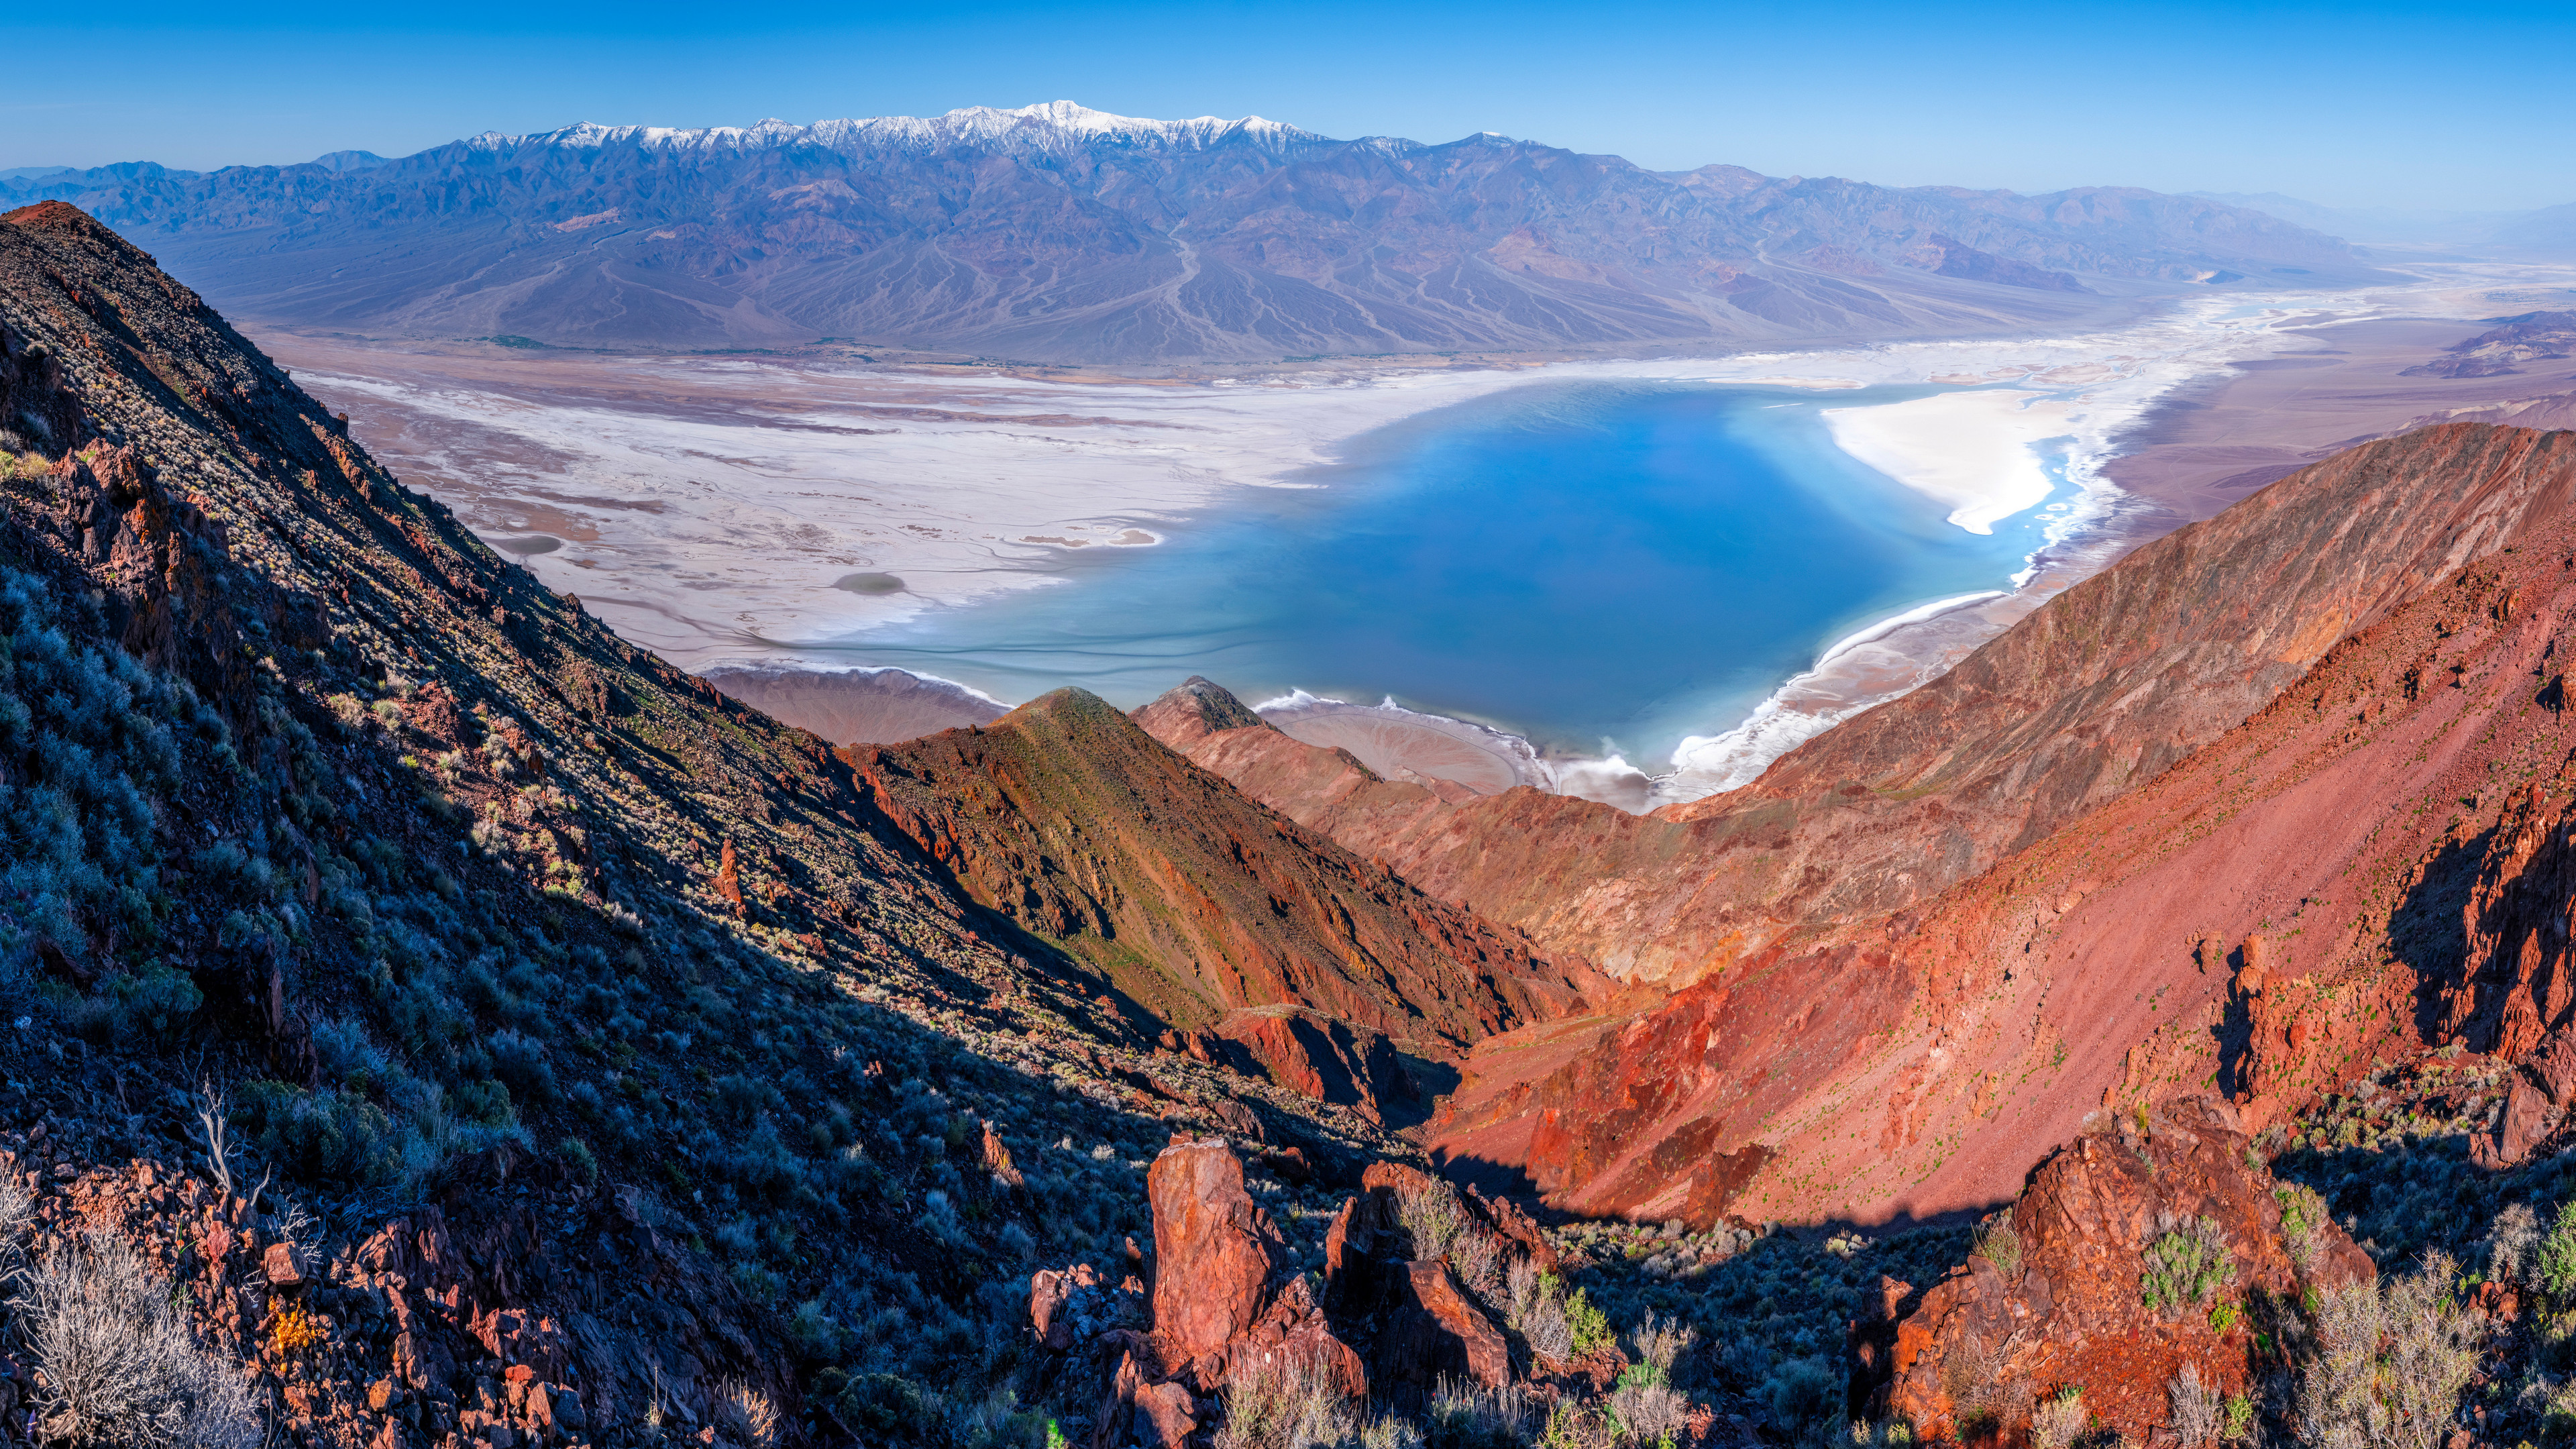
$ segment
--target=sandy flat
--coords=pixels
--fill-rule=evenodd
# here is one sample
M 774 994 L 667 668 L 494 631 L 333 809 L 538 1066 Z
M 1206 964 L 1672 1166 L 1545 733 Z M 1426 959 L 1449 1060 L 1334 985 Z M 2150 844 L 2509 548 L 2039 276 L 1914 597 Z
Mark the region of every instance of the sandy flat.
M 1821 410 L 1837 446 L 1872 468 L 1952 508 L 1947 521 L 1973 534 L 1992 534 L 1993 524 L 2045 502 L 2053 487 L 2036 445 L 2074 432 L 2070 414 L 2081 404 L 2029 391 L 1999 390 L 1948 393 L 1881 406 Z M 2083 372 L 2087 383 L 2109 380 L 2107 368 L 2060 369 L 2052 373 Z
M 1302 695 L 1261 703 L 1256 709 L 1269 723 L 1305 743 L 1345 750 L 1384 778 L 1419 782 L 1446 781 L 1480 794 L 1496 794 L 1521 785 L 1552 789 L 1557 782 L 1524 739 L 1476 723 L 1410 711 L 1391 704 L 1367 705 Z

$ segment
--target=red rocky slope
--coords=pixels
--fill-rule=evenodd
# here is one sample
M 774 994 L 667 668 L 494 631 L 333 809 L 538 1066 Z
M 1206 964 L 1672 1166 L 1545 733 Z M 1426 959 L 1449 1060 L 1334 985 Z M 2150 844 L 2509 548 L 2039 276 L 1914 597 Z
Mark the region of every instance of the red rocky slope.
M 1119 711 L 1083 691 L 1062 690 L 1020 707 L 987 727 L 952 730 L 895 747 L 846 750 L 885 815 L 954 873 L 976 899 L 1105 969 L 1134 1006 L 1163 1026 L 1194 1030 L 1237 1008 L 1305 1005 L 1358 1027 L 1446 1052 L 1497 1030 L 1562 1014 L 1603 983 L 1580 968 L 1559 972 L 1533 956 L 1526 940 L 1422 893 L 1388 870 L 1277 814 L 1160 744 Z
M 2467 973 L 2477 984 L 2452 1014 L 2470 1046 L 2526 1050 L 2569 1013 L 2547 933 L 2529 928 L 2563 907 L 2512 907 L 2502 877 L 2558 869 L 2521 812 L 2556 811 L 2571 789 L 2561 641 L 2576 615 L 2576 435 L 2464 428 L 2407 441 L 2424 474 L 2379 473 L 2385 491 L 2461 492 L 2446 470 L 2474 469 L 2488 498 L 2519 500 L 2485 535 L 2484 560 L 2435 582 L 2341 644 L 2258 714 L 2154 779 L 1919 906 L 1852 920 L 1795 947 L 1775 944 L 1635 1015 L 1521 1031 L 1479 1050 L 1438 1142 L 1450 1156 L 1523 1171 L 1565 1208 L 1657 1216 L 1925 1215 L 2008 1198 L 2037 1152 L 2068 1139 L 2096 1106 L 2214 1089 L 2241 1097 L 2252 1129 L 2387 1050 L 2444 1038 L 2444 998 Z M 2502 999 L 2518 989 L 2534 1004 L 2518 1013 Z

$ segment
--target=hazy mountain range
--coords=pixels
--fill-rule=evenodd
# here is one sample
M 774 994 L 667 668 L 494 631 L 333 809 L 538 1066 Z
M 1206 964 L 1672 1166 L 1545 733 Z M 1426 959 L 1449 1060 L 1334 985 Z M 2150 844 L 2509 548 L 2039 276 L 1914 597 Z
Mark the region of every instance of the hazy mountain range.
M 2275 216 L 2207 199 L 2101 186 L 2041 195 L 1763 175 L 1726 164 L 1673 173 L 1487 133 L 1436 146 L 1390 138 L 1337 140 L 1260 118 L 1138 121 L 1059 102 L 1014 110 L 701 130 L 583 125 L 533 136 L 486 134 L 392 161 L 346 151 L 304 165 L 187 173 L 140 162 L 0 181 L 0 200 L 66 199 L 105 220 L 232 311 L 265 320 L 420 335 L 514 335 L 557 345 L 705 347 L 801 344 L 828 337 L 881 346 L 1053 360 L 1146 361 L 1972 333 L 2113 314 L 2141 295 L 2192 285 L 2352 281 L 2369 270 L 2346 244 Z
M 2277 193 L 2192 192 L 2187 195 L 2265 214 L 2344 240 L 2364 244 L 2479 246 L 2490 245 L 2537 250 L 2562 250 L 2576 244 L 2576 205 L 2517 211 L 2469 211 L 2386 207 L 2336 208 Z

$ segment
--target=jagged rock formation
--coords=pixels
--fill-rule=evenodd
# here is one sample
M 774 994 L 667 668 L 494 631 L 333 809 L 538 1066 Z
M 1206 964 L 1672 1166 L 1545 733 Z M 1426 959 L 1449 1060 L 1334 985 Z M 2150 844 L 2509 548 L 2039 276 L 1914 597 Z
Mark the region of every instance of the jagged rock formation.
M 1080 690 L 1057 690 L 981 728 L 951 731 L 903 745 L 847 751 L 881 812 L 964 882 L 977 900 L 1101 968 L 1140 1012 L 1164 1024 L 1197 1030 L 1234 1008 L 1302 1004 L 1371 1031 L 1438 1049 L 1573 1009 L 1597 977 L 1549 968 L 1518 938 L 1413 888 L 1393 873 L 1264 808 L 1159 743 L 1116 709 Z
M 1614 1344 L 1575 1344 L 1566 1335 L 1566 1306 L 1539 1277 L 1558 1267 L 1554 1254 L 1524 1217 L 1413 1169 L 1385 1162 L 1369 1167 L 1360 1193 L 1345 1199 L 1327 1238 L 1322 1295 L 1285 1259 L 1278 1229 L 1246 1191 L 1243 1166 L 1225 1142 L 1177 1139 L 1158 1156 L 1148 1179 L 1155 1233 L 1148 1291 L 1131 1278 L 1121 1305 L 1088 1262 L 1034 1275 L 1029 1305 L 1035 1335 L 1059 1361 L 1116 1360 L 1091 1443 L 1104 1449 L 1140 1444 L 1179 1449 L 1221 1417 L 1220 1396 L 1310 1379 L 1337 1386 L 1354 1398 L 1370 1390 L 1424 1392 L 1450 1379 L 1493 1389 L 1519 1388 L 1532 1402 L 1566 1401 L 1614 1376 L 1627 1361 Z M 1680 1398 L 1667 1392 L 1656 1402 L 1680 1424 Z M 1150 1298 L 1150 1319 L 1139 1322 L 1133 1299 Z
M 2257 212 L 2126 188 L 2086 188 L 2044 196 L 1765 176 L 1723 164 L 1677 175 L 1488 134 L 1434 146 L 1391 138 L 1335 140 L 1263 120 L 1148 122 L 1061 103 L 1018 110 L 696 131 L 584 125 L 532 136 L 484 135 L 364 169 L 237 167 L 202 176 L 136 164 L 29 178 L 13 194 L 73 201 L 158 250 L 231 309 L 273 321 L 433 336 L 494 335 L 559 345 L 673 347 L 803 345 L 819 338 L 1087 364 L 1772 339 L 1972 333 L 2125 314 L 2119 303 L 2091 295 L 2247 280 L 2323 284 L 2370 275 L 2345 245 Z

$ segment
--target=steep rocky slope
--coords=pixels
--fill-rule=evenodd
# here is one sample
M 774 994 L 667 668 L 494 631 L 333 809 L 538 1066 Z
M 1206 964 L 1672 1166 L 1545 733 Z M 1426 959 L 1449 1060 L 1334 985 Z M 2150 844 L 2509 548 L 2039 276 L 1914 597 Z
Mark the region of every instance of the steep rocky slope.
M 1569 1208 L 1661 1213 L 1924 1215 L 2002 1200 L 2042 1145 L 2066 1140 L 2093 1108 L 2213 1090 L 2238 1097 L 2250 1129 L 2272 1125 L 2373 1060 L 2446 1042 L 2526 1053 L 2559 1021 L 2548 954 L 2497 923 L 2498 877 L 2554 868 L 2520 815 L 2568 792 L 2570 747 L 2557 672 L 2576 599 L 2567 560 L 2576 557 L 2576 435 L 2469 429 L 2447 440 L 2498 462 L 2490 480 L 2534 501 L 2486 553 L 2347 638 L 2257 715 L 2146 783 L 1922 904 L 1829 928 L 1814 945 L 1774 945 L 1632 1017 L 1519 1033 L 1479 1054 L 1442 1140 L 1446 1152 L 1522 1171 Z M 2542 983 L 2527 1016 L 2501 1005 L 2521 979 Z M 2446 1008 L 2467 977 L 2476 1005 Z
M 1142 1014 L 1182 1030 L 1203 1027 L 1228 1010 L 1294 1002 L 1430 1051 L 1456 1051 L 1499 1029 L 1562 1015 L 1607 982 L 1589 973 L 1551 971 L 1522 941 L 1412 887 L 1390 872 L 1271 812 L 1162 745 L 1113 707 L 1079 690 L 1042 696 L 984 727 L 949 731 L 904 745 L 848 750 L 881 812 L 960 878 L 979 901 L 1102 969 Z
M 1143 1168 L 1172 1130 L 1233 1137 L 1270 1195 L 1410 1149 L 1303 1078 L 1274 1086 L 1262 1061 L 1154 1050 L 1155 1021 L 1115 999 L 1112 977 L 980 902 L 893 820 L 848 760 L 627 645 L 385 473 L 290 379 L 130 245 L 76 210 L 52 203 L 0 216 L 0 506 L 0 955 L 0 1058 L 14 1087 L 0 1108 L 0 1250 L 55 1293 L 91 1293 L 156 1343 L 146 1389 L 200 1406 L 200 1443 L 648 1443 L 684 1428 L 707 1443 L 870 1442 L 1046 1443 L 1050 1418 L 1080 1432 L 1099 1401 L 1107 1368 L 1039 1360 L 1013 1282 L 1044 1251 L 1116 1260 L 1144 1232 Z M 1455 910 L 1412 899 L 1368 919 L 1371 949 L 1441 976 L 1443 1025 L 1462 1037 L 1512 1014 L 1455 951 L 1527 958 Z M 32 1407 L 50 1439 L 96 1439 L 85 1423 L 56 1310 L 24 1297 L 0 1315 L 10 1366 L 0 1412 Z M 1262 824 L 1265 871 L 1353 875 L 1350 858 L 1231 800 Z M 1329 1215 L 1279 1199 L 1283 1252 L 1320 1255 Z M 1350 958 L 1312 947 L 1303 920 L 1266 929 L 1317 981 Z M 1240 894 L 1250 868 L 1196 858 L 1202 888 Z M 1407 1010 L 1375 977 L 1352 999 Z M 1168 787 L 1193 788 L 1190 767 L 1164 755 Z
M 2464 564 L 2495 554 L 2531 519 L 2563 509 L 2569 485 L 2556 443 L 2524 430 L 2449 425 L 2357 448 L 2285 479 L 2212 519 L 2165 536 L 2055 599 L 1928 686 L 1857 717 L 1785 756 L 1748 787 L 1644 816 L 1530 791 L 1452 802 L 1416 785 L 1377 781 L 1353 763 L 1270 732 L 1210 731 L 1178 713 L 1157 728 L 1168 742 L 1287 814 L 1389 864 L 1428 891 L 1529 932 L 1543 949 L 1587 959 L 1625 980 L 1683 985 L 1794 932 L 1896 909 L 1931 896 L 2160 774 L 2267 703 L 2350 633 Z
M 1018 110 L 696 131 L 586 125 L 532 136 L 485 135 L 351 173 L 316 165 L 185 174 L 141 164 L 31 178 L 15 194 L 73 201 L 154 248 L 227 307 L 268 321 L 433 336 L 504 334 L 564 346 L 796 346 L 822 339 L 1083 363 L 1247 359 L 1473 348 L 1548 349 L 1618 343 L 1975 333 L 2118 314 L 2110 293 L 2246 280 L 2306 285 L 2368 274 L 2345 245 L 2256 212 L 2125 188 L 2086 188 L 2044 196 L 1766 176 L 1724 165 L 1677 175 L 1488 134 L 1436 146 L 1389 138 L 1336 140 L 1265 121 L 1142 122 L 1061 103 Z

